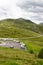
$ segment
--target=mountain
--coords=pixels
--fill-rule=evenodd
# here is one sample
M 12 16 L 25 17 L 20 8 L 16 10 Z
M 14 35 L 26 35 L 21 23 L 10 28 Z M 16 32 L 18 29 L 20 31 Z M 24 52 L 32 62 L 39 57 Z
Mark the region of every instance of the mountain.
M 0 47 L 0 65 L 43 65 L 43 59 L 39 59 L 38 56 L 39 52 L 43 47 L 43 35 L 39 35 L 43 33 L 43 29 L 42 31 L 43 27 L 43 25 L 33 23 L 32 21 L 20 18 L 18 19 L 7 19 L 0 21 L 0 39 L 2 36 L 2 38 L 6 37 L 4 38 L 18 38 L 21 43 L 22 41 L 25 45 L 27 49 L 26 50 L 22 49 L 24 50 L 19 49 L 15 49 L 11 48 Z M 0 41 L 2 41 L 1 39 Z M 12 42 L 12 41 L 11 40 L 11 42 Z
M 43 33 L 43 23 L 40 23 L 39 26 L 39 28 L 41 32 L 42 35 Z
M 18 38 L 27 37 L 31 37 L 34 36 L 32 37 L 39 35 L 39 30 L 38 25 L 29 20 L 24 19 L 20 18 L 18 19 L 7 19 L 0 21 L 0 37 L 9 37 Z

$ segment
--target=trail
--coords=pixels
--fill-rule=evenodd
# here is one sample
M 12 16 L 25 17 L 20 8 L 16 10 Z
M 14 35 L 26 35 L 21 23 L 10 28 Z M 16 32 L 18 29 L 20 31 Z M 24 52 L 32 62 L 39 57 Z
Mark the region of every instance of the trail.
M 29 39 L 34 38 L 39 38 L 43 36 L 43 35 L 38 35 L 40 36 L 32 37 L 20 38 L 19 39 L 26 39 L 31 38 Z M 17 39 L 19 38 L 15 38 Z
M 41 36 L 32 37 L 20 38 L 0 38 L 0 39 L 2 42 L 0 45 L 0 46 L 9 47 L 13 47 L 19 49 L 20 49 L 20 43 L 22 43 L 18 41 L 24 39 L 25 40 L 31 38 L 29 39 L 34 38 L 39 38 L 43 36 L 43 35 L 39 35 Z M 9 43 L 8 41 L 12 41 L 11 40 L 13 41 Z M 15 39 L 15 43 L 14 41 Z
M 0 38 L 0 40 L 7 40 L 5 41 L 10 40 L 16 40 L 23 39 L 34 38 L 39 38 L 43 36 L 43 35 L 41 35 L 34 37 L 30 37 L 18 38 Z

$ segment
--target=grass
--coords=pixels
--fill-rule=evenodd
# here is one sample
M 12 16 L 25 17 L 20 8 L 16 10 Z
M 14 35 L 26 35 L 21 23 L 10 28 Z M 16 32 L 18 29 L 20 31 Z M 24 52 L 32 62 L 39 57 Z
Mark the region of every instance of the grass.
M 29 29 L 26 28 L 29 26 L 29 28 L 31 27 L 32 28 L 31 26 L 33 26 L 33 23 L 29 21 L 29 22 L 27 22 L 24 20 L 21 21 L 21 20 L 12 20 L 12 19 L 10 20 L 8 19 L 8 20 L 3 20 L 3 21 L 0 21 L 0 37 L 2 37 L 2 38 L 23 38 L 23 37 L 31 37 L 31 36 L 34 37 L 40 34 L 39 34 Z M 35 25 L 35 24 L 34 25 Z
M 28 50 L 28 51 L 33 50 L 35 52 L 33 53 L 38 53 L 40 50 L 41 49 L 43 48 L 43 36 L 36 38 L 28 38 L 20 40 L 20 41 L 25 43 Z
M 29 61 L 28 63 L 30 57 L 30 61 L 31 59 L 33 56 L 34 55 L 31 55 L 27 52 L 26 51 L 18 50 L 7 48 L 2 48 L 1 46 L 0 51 L 0 64 L 4 65 L 7 64 L 5 65 L 9 64 L 7 65 L 12 64 L 16 63 L 14 64 L 16 65 L 16 64 L 20 65 L 25 64 L 26 65 L 25 63 L 26 61 L 27 65 L 30 63 Z
M 8 65 L 6 64 L 11 65 L 33 65 L 34 64 L 35 65 L 39 65 L 39 63 L 40 61 L 40 65 L 42 64 L 43 64 L 43 60 L 42 59 L 38 59 L 37 57 L 37 60 L 34 54 L 31 54 L 26 51 L 14 49 L 8 48 L 0 47 L 0 65 Z M 41 62 L 41 60 L 42 60 L 42 61 Z M 35 64 L 35 63 L 36 63 L 37 64 Z
M 10 48 L 0 47 L 0 65 L 43 65 L 43 59 L 39 59 L 37 56 L 37 55 L 39 52 L 42 47 L 43 49 L 43 36 L 39 37 L 37 37 L 37 36 L 41 35 L 39 33 L 40 31 L 40 33 L 43 32 L 43 31 L 40 27 L 41 31 L 39 29 L 38 25 L 34 23 L 29 20 L 30 21 L 26 20 L 22 19 L 23 20 L 19 19 L 20 20 L 16 19 L 18 20 L 7 19 L 7 20 L 0 21 L 0 38 L 18 38 L 22 43 L 23 41 L 27 48 L 26 52 L 25 50 L 22 50 L 12 49 Z M 29 38 L 31 37 L 36 37 L 38 38 Z M 32 54 L 29 52 L 33 51 L 33 53 Z M 22 39 L 22 38 L 26 38 L 27 39 Z M 1 43 L 1 42 L 0 41 L 0 43 Z

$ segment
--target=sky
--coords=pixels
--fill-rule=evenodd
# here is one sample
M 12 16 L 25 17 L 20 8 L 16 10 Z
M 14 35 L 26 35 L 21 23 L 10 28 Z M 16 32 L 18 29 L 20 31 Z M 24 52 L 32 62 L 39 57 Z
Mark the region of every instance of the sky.
M 1 19 L 12 18 L 14 19 L 19 18 L 23 18 L 28 19 L 38 24 L 39 23 L 43 22 L 43 0 L 0 0 L 0 21 Z

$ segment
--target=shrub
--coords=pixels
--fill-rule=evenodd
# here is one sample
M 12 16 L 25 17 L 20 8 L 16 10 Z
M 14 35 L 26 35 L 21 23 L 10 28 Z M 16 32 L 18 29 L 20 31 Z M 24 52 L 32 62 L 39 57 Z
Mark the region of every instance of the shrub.
M 30 53 L 33 54 L 34 54 L 34 52 L 31 48 Z
M 43 49 L 41 49 L 38 55 L 38 58 L 42 58 L 43 60 Z

